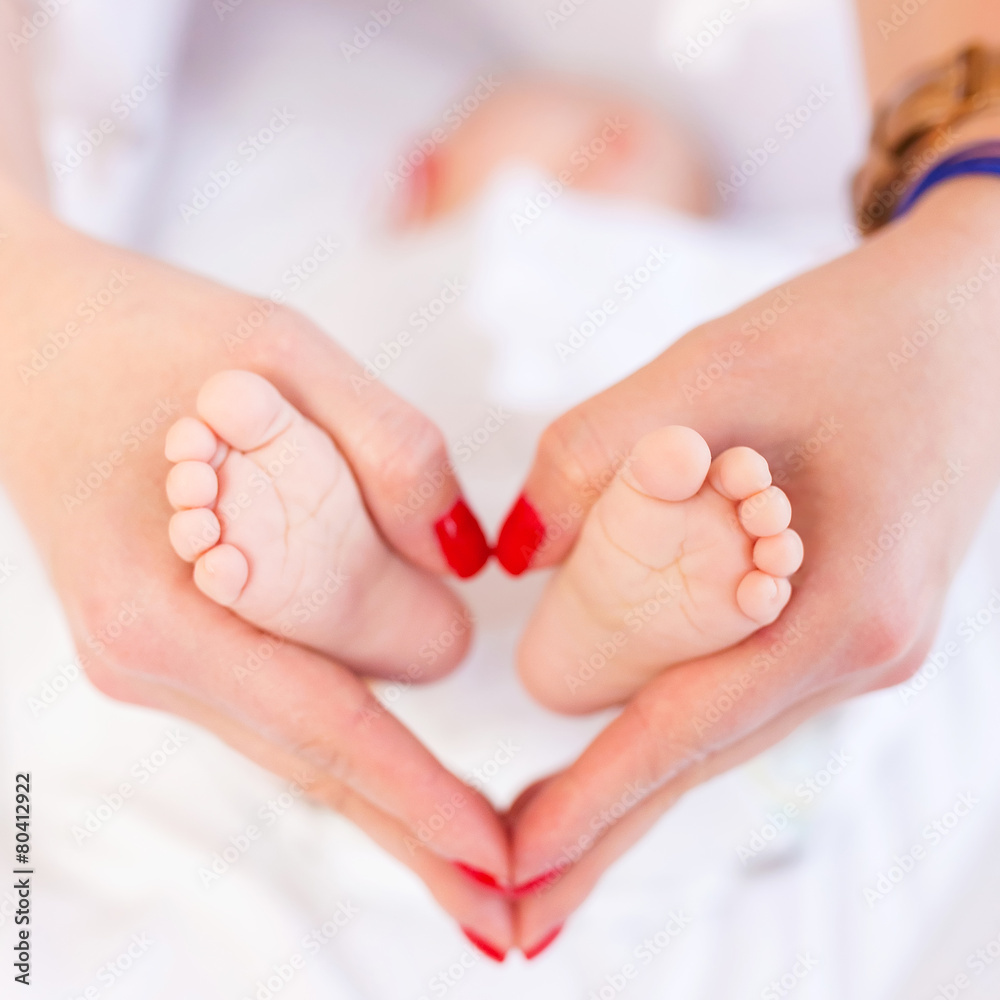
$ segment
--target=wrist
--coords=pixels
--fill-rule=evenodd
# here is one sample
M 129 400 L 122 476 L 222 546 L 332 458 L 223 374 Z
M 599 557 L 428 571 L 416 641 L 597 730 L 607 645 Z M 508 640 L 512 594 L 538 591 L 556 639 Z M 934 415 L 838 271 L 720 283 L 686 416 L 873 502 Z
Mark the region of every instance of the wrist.
M 961 243 L 954 249 L 980 248 L 982 252 L 995 252 L 1000 245 L 1000 177 L 984 175 L 965 175 L 947 179 L 927 190 L 913 206 L 908 214 L 890 227 L 913 232 L 918 239 L 947 240 L 953 238 Z

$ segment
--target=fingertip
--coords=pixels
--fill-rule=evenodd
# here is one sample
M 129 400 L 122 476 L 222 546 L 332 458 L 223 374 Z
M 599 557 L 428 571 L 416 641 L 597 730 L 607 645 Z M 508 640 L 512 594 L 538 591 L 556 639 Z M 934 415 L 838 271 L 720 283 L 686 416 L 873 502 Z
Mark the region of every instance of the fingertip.
M 546 537 L 546 529 L 542 520 L 532 504 L 521 494 L 509 513 L 502 527 L 494 550 L 499 563 L 511 576 L 520 576 L 529 569 Z

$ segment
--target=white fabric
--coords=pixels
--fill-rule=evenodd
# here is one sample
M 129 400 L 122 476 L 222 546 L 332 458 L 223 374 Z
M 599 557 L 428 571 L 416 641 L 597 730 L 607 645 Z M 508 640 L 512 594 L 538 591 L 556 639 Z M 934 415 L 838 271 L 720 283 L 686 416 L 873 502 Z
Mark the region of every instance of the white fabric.
M 376 4 L 249 1 L 197 6 L 76 0 L 32 44 L 43 59 L 50 156 L 54 161 L 154 64 L 168 70 L 168 80 L 65 181 L 54 183 L 62 212 L 83 227 L 264 295 L 325 236 L 343 249 L 291 297 L 360 357 L 372 360 L 451 279 L 468 289 L 384 374 L 385 381 L 423 407 L 454 441 L 470 499 L 492 529 L 514 497 L 541 427 L 560 410 L 629 372 L 692 326 L 847 246 L 844 183 L 861 145 L 860 94 L 849 19 L 835 0 L 741 2 L 731 24 L 681 72 L 673 57 L 719 8 L 693 0 L 665 9 L 652 0 L 577 0 L 568 19 L 550 27 L 547 3 L 409 3 L 369 47 L 348 62 L 341 49 Z M 289 788 L 184 721 L 110 702 L 80 680 L 61 614 L 25 536 L 6 507 L 0 520 L 0 554 L 17 568 L 0 586 L 0 743 L 5 775 L 29 768 L 35 776 L 37 995 L 47 999 L 268 997 L 267 979 L 300 952 L 305 965 L 271 994 L 283 998 L 576 998 L 617 996 L 627 962 L 640 973 L 624 987 L 628 997 L 718 999 L 793 995 L 804 1000 L 911 1000 L 968 973 L 962 997 L 996 997 L 1000 962 L 977 974 L 965 959 L 1000 936 L 994 847 L 1000 818 L 1000 686 L 996 627 L 1000 510 L 994 508 L 957 580 L 935 650 L 952 640 L 961 651 L 918 690 L 883 692 L 825 714 L 760 759 L 692 793 L 607 875 L 549 953 L 530 966 L 515 955 L 501 968 L 479 959 L 414 878 L 341 819 L 286 795 Z M 479 73 L 519 63 L 581 71 L 585 66 L 696 108 L 706 122 L 723 178 L 819 85 L 834 95 L 728 203 L 724 221 L 707 224 L 566 194 L 519 235 L 510 220 L 545 180 L 520 167 L 501 175 L 476 210 L 422 237 L 386 238 L 372 222 L 388 194 L 381 173 Z M 502 805 L 533 778 L 571 759 L 608 718 L 562 719 L 531 705 L 511 674 L 514 641 L 543 580 L 512 581 L 494 569 L 463 588 L 479 621 L 478 640 L 464 669 L 436 687 L 382 696 L 458 774 L 496 769 L 487 791 Z M 556 346 L 657 248 L 668 260 L 578 351 L 561 361 Z M 242 167 L 223 194 L 188 222 L 180 209 L 233 157 Z M 863 894 L 917 842 L 928 854 L 874 907 Z M 295 118 L 251 164 L 239 148 L 280 110 Z M 924 832 L 966 792 L 978 800 L 971 812 L 935 846 Z M 223 877 L 206 885 L 198 873 L 235 841 L 247 847 Z M 776 838 L 766 824 L 790 802 L 796 814 Z M 11 895 L 0 888 L 0 924 L 8 941 Z M 488 767 L 502 742 L 517 747 L 510 764 Z M 967 642 L 963 618 L 978 613 L 986 624 Z M 799 980 L 792 971 L 804 954 L 818 964 Z M 643 939 L 670 940 L 650 962 Z M 266 827 L 260 841 L 242 842 L 248 823 Z M 768 846 L 741 862 L 756 832 Z M 480 444 L 491 409 L 501 427 Z

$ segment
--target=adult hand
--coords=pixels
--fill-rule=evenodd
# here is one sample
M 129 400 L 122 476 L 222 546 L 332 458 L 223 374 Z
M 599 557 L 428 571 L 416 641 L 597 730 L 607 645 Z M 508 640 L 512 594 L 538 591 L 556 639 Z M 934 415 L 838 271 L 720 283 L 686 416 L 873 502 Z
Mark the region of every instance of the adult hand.
M 333 436 L 353 467 L 372 517 L 390 544 L 416 564 L 436 574 L 448 569 L 443 544 L 459 569 L 472 569 L 455 540 L 479 531 L 470 514 L 455 520 L 459 489 L 450 471 L 442 435 L 429 421 L 377 383 L 356 391 L 360 369 L 305 318 L 76 234 L 0 182 L 0 260 L 4 275 L 0 288 L 0 474 L 44 556 L 93 683 L 112 697 L 186 716 L 354 820 L 424 879 L 438 900 L 462 924 L 504 951 L 513 940 L 509 905 L 456 870 L 453 859 L 507 879 L 506 831 L 488 803 L 444 768 L 373 696 L 361 678 L 322 655 L 261 633 L 196 592 L 189 568 L 174 556 L 167 539 L 165 432 L 179 412 L 189 412 L 204 378 L 224 368 L 249 368 L 271 379 L 294 404 Z M 407 678 L 416 681 L 438 675 L 461 659 L 471 626 L 461 602 L 431 575 L 427 584 L 454 613 L 455 632 Z
M 993 179 L 968 179 L 934 190 L 910 215 L 847 255 L 692 332 L 644 369 L 558 419 L 544 436 L 524 494 L 503 531 L 498 553 L 512 570 L 557 564 L 569 551 L 585 513 L 640 436 L 665 424 L 688 424 L 705 436 L 715 454 L 737 444 L 762 451 L 794 505 L 793 525 L 803 537 L 807 559 L 780 620 L 733 649 L 669 669 L 642 689 L 573 765 L 529 790 L 512 809 L 514 879 L 519 884 L 542 883 L 521 902 L 519 937 L 528 949 L 545 938 L 578 906 L 607 867 L 688 789 L 764 750 L 822 708 L 852 696 L 903 681 L 920 666 L 934 634 L 945 593 L 1000 475 L 1000 256 L 1000 186 Z

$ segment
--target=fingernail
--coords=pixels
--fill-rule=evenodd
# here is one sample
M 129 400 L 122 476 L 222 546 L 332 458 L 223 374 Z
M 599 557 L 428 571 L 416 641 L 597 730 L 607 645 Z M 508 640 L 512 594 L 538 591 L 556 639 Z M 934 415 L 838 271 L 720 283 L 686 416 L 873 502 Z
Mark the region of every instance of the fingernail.
M 449 565 L 460 578 L 469 578 L 479 572 L 488 560 L 490 553 L 490 549 L 480 524 L 466 503 L 464 499 L 459 499 L 451 510 L 435 524 L 435 530 L 445 558 Z
M 545 936 L 532 947 L 524 950 L 524 955 L 526 959 L 530 961 L 538 956 L 552 944 L 562 931 L 564 925 L 560 924 Z
M 507 891 L 495 877 L 487 872 L 468 865 L 462 862 L 453 862 L 453 865 L 461 872 L 481 886 L 504 893 Z
M 536 511 L 522 494 L 512 508 L 501 530 L 495 551 L 498 560 L 510 575 L 518 576 L 526 571 L 539 547 L 545 539 L 546 529 Z
M 505 960 L 506 953 L 490 943 L 468 928 L 462 926 L 461 930 L 466 937 L 475 947 L 492 960 L 501 963 Z
M 511 888 L 508 892 L 508 896 L 514 899 L 519 899 L 535 891 L 552 884 L 559 878 L 561 873 L 556 869 L 550 869 L 533 879 Z

